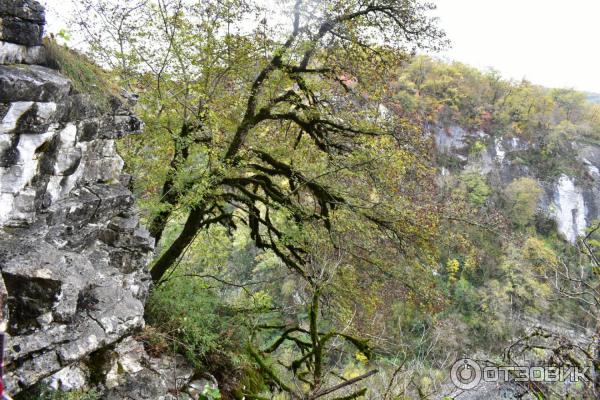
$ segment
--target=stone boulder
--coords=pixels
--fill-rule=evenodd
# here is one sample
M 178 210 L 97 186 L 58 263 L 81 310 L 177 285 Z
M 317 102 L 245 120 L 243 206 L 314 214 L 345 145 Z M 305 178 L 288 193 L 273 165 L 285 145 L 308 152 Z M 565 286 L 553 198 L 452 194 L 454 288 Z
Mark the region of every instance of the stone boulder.
M 2 0 L 0 3 L 0 64 L 12 64 L 16 63 L 37 64 L 42 64 L 45 59 L 44 47 L 41 45 L 45 22 L 45 14 L 44 9 L 37 1 L 31 0 Z

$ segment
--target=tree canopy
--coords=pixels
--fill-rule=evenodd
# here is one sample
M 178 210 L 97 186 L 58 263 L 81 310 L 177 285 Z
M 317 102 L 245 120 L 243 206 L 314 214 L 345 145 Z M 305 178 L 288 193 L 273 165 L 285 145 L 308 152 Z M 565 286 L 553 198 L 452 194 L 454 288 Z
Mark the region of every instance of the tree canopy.
M 403 182 L 407 176 L 421 180 L 428 174 L 419 156 L 419 129 L 382 111 L 378 99 L 385 90 L 389 68 L 397 65 L 413 47 L 435 48 L 443 44 L 443 36 L 427 13 L 433 6 L 415 1 L 380 1 L 287 2 L 275 28 L 262 19 L 245 36 L 240 28 L 232 33 L 229 25 L 248 23 L 249 10 L 258 10 L 257 5 L 240 2 L 186 4 L 180 1 L 136 4 L 127 8 L 89 1 L 88 8 L 96 10 L 99 18 L 108 19 L 106 12 L 113 15 L 108 31 L 96 30 L 89 21 L 82 24 L 110 64 L 119 69 L 127 83 L 134 86 L 155 81 L 153 89 L 142 94 L 144 113 L 155 114 L 145 121 L 164 133 L 158 140 L 168 140 L 161 148 L 172 154 L 162 184 L 158 209 L 151 221 L 151 230 L 158 240 L 174 210 L 188 210 L 182 232 L 164 251 L 151 270 L 157 282 L 172 267 L 199 231 L 217 223 L 232 229 L 241 224 L 248 226 L 257 247 L 272 250 L 291 268 L 308 280 L 314 279 L 305 267 L 309 258 L 308 245 L 318 237 L 329 237 L 331 249 L 339 249 L 349 236 L 361 241 L 389 239 L 401 253 L 425 243 L 428 230 L 414 230 L 415 226 L 432 226 L 434 214 L 405 207 L 409 197 L 421 194 Z M 107 38 L 112 40 L 114 46 L 104 46 Z M 158 35 L 164 40 L 158 46 L 155 40 Z

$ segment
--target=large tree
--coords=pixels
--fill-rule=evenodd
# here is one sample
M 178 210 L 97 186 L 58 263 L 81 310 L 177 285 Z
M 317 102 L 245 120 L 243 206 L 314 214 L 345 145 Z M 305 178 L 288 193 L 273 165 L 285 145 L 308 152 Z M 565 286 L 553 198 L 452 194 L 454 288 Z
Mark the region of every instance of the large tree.
M 111 0 L 87 1 L 80 24 L 91 45 L 89 49 L 121 76 L 123 83 L 140 93 L 140 112 L 147 126 L 144 139 L 126 139 L 124 151 L 134 165 L 143 201 L 149 200 L 151 233 L 159 240 L 167 226 L 182 225 L 175 237 L 160 241 L 160 254 L 151 271 L 154 281 L 164 280 L 166 271 L 173 270 L 198 233 L 218 223 L 232 230 L 245 225 L 257 248 L 274 253 L 316 293 L 324 292 L 320 282 L 331 280 L 314 270 L 314 257 L 333 253 L 343 268 L 354 269 L 358 280 L 376 273 L 414 290 L 422 274 L 417 267 L 432 262 L 425 257 L 438 219 L 432 199 L 432 171 L 427 164 L 427 139 L 420 127 L 395 114 L 388 84 L 408 54 L 418 48 L 436 49 L 445 42 L 428 13 L 434 6 L 414 0 L 337 1 L 298 1 L 263 5 L 240 1 L 217 1 L 151 0 L 123 5 Z
M 189 168 L 195 161 L 189 159 L 194 147 L 211 142 L 211 130 L 220 129 L 221 114 L 238 101 L 232 86 L 236 80 L 243 76 L 257 49 L 249 37 L 231 33 L 252 8 L 245 1 L 205 2 L 181 0 L 167 0 L 123 2 L 112 0 L 83 0 L 74 4 L 77 10 L 75 21 L 85 41 L 85 48 L 98 61 L 117 75 L 122 86 L 140 95 L 139 113 L 146 125 L 144 140 L 129 139 L 123 149 L 127 158 L 134 166 L 145 207 L 150 211 L 148 225 L 150 232 L 158 244 L 170 216 L 194 180 Z
M 409 169 L 418 170 L 420 165 L 409 137 L 402 137 L 402 123 L 388 119 L 381 109 L 379 96 L 384 91 L 387 67 L 396 66 L 409 46 L 437 46 L 442 36 L 425 14 L 432 6 L 414 1 L 296 2 L 289 5 L 290 26 L 285 34 L 270 33 L 265 20 L 254 35 L 264 34 L 262 42 L 252 54 L 254 58 L 241 78 L 232 76 L 236 100 L 220 105 L 226 124 L 193 137 L 201 137 L 193 167 L 198 173 L 194 179 L 181 184 L 173 201 L 189 210 L 182 232 L 165 250 L 152 268 L 152 277 L 158 281 L 191 243 L 198 231 L 216 223 L 235 228 L 239 222 L 250 227 L 254 241 L 259 248 L 272 250 L 292 269 L 308 280 L 306 244 L 316 232 L 338 240 L 342 230 L 349 232 L 347 220 L 352 219 L 394 240 L 401 249 L 419 243 L 428 230 L 414 229 L 420 217 L 402 198 L 401 178 Z M 168 218 L 173 207 L 160 212 L 160 220 Z M 168 197 L 173 191 L 165 185 L 162 196 Z M 160 235 L 160 227 L 153 232 Z

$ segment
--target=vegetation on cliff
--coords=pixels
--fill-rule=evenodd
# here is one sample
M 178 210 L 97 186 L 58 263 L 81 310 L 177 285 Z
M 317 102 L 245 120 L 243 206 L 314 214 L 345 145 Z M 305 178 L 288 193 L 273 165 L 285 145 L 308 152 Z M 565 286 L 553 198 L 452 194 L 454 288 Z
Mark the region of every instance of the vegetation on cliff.
M 44 38 L 43 45 L 45 50 L 46 66 L 57 70 L 70 79 L 72 85 L 75 91 L 79 93 L 91 96 L 93 103 L 99 107 L 104 111 L 110 111 L 110 103 L 113 98 L 120 98 L 122 90 L 117 83 L 112 74 L 104 69 L 95 62 L 82 53 L 59 44 L 54 38 Z
M 446 43 L 428 15 L 431 6 L 415 1 L 327 2 L 286 2 L 275 12 L 245 1 L 195 3 L 176 1 L 140 2 L 124 8 L 109 0 L 85 1 L 81 22 L 93 57 L 108 67 L 119 83 L 141 94 L 138 111 L 146 125 L 145 136 L 126 138 L 120 143 L 149 227 L 160 247 L 151 272 L 157 284 L 147 306 L 148 321 L 159 330 L 149 333 L 148 342 L 182 351 L 199 368 L 208 368 L 219 380 L 225 398 L 358 398 L 368 391 L 368 398 L 424 398 L 443 391 L 450 363 L 463 354 L 482 352 L 492 359 L 533 322 L 595 329 L 596 321 L 581 298 L 561 296 L 552 277 L 561 268 L 584 270 L 586 283 L 598 278 L 593 262 L 599 243 L 591 236 L 584 254 L 558 236 L 553 222 L 537 208 L 543 187 L 563 173 L 590 180 L 574 155 L 573 142 L 600 143 L 600 106 L 587 101 L 583 93 L 503 80 L 495 71 L 482 72 L 459 63 L 447 64 L 428 57 L 409 55 L 413 47 L 436 48 Z M 465 160 L 476 159 L 499 138 L 519 140 L 525 150 L 507 154 L 511 165 L 528 167 L 533 173 L 502 187 L 480 171 L 464 168 Z M 449 132 L 454 125 L 470 133 L 467 154 L 437 154 L 433 149 L 432 131 Z M 283 12 L 273 24 L 263 18 L 266 13 Z

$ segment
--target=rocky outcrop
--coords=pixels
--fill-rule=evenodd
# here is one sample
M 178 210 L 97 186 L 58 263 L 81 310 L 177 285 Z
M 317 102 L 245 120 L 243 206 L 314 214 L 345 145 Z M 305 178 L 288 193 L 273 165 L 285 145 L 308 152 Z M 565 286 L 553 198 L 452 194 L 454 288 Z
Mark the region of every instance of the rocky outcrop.
M 547 217 L 553 220 L 559 233 L 569 242 L 574 243 L 594 221 L 600 219 L 600 146 L 588 143 L 573 141 L 570 145 L 570 149 L 562 157 L 576 167 L 571 169 L 577 170 L 579 174 L 563 173 L 548 177 L 535 163 L 523 163 L 523 159 L 531 158 L 536 151 L 536 143 L 530 143 L 517 137 L 511 137 L 499 135 L 493 136 L 483 131 L 470 132 L 457 125 L 452 125 L 446 128 L 430 127 L 438 155 L 444 157 L 448 168 L 459 170 L 472 170 L 488 176 L 498 190 L 504 188 L 519 177 L 529 177 L 537 179 L 544 191 L 539 201 L 539 210 Z
M 90 356 L 120 341 L 143 327 L 144 304 L 150 281 L 145 267 L 153 250 L 153 241 L 139 223 L 132 195 L 127 188 L 130 178 L 122 173 L 123 162 L 115 150 L 115 138 L 141 131 L 141 122 L 129 111 L 133 103 L 125 96 L 110 96 L 109 107 L 98 107 L 90 97 L 75 90 L 70 80 L 57 71 L 38 65 L 22 64 L 40 62 L 43 52 L 41 38 L 44 22 L 44 10 L 37 2 L 29 0 L 0 0 L 0 135 L 0 297 L 4 296 L 8 309 L 8 332 L 5 380 L 10 392 L 14 394 L 45 379 L 76 382 L 84 379 Z
M 38 2 L 29 0 L 13 0 L 0 2 L 0 16 L 2 28 L 0 34 L 0 40 L 6 42 L 19 44 L 27 46 L 37 46 L 41 44 L 42 36 L 45 23 L 45 14 L 44 9 Z
M 105 382 L 106 391 L 103 397 L 104 400 L 119 400 L 123 399 L 142 400 L 185 400 L 198 399 L 200 394 L 204 392 L 206 386 L 216 387 L 216 383 L 213 378 L 209 380 L 196 375 L 194 370 L 181 355 L 163 355 L 159 357 L 151 357 L 140 343 L 132 339 L 127 339 L 118 345 L 110 355 L 112 356 L 105 365 L 108 369 Z
M 141 341 L 129 337 L 114 345 L 94 353 L 86 360 L 64 369 L 43 381 L 50 387 L 56 390 L 68 391 L 75 389 L 91 389 L 93 385 L 96 392 L 100 391 L 104 400 L 120 400 L 124 399 L 139 400 L 186 400 L 197 399 L 207 388 L 216 388 L 216 381 L 210 376 L 204 377 L 196 374 L 194 370 L 181 355 L 165 354 L 158 356 L 149 355 Z
M 44 25 L 45 23 L 45 15 L 43 7 L 35 1 L 27 0 L 4 0 L 0 2 L 0 64 L 13 63 L 26 63 L 30 64 L 41 63 L 44 58 L 44 49 L 41 45 Z

